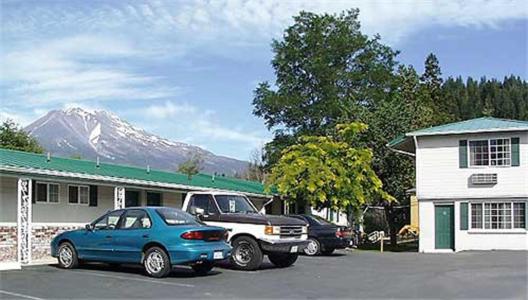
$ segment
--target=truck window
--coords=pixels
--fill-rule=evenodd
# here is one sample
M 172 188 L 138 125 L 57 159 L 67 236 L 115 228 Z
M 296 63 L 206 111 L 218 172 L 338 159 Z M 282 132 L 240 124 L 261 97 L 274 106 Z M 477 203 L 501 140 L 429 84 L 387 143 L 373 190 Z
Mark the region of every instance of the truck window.
M 210 195 L 206 194 L 197 194 L 191 196 L 189 207 L 188 211 L 192 214 L 196 214 L 196 209 L 199 208 L 203 209 L 205 214 L 212 215 L 210 214 L 215 214 L 218 212 L 217 211 L 214 204 L 212 199 L 211 199 Z
M 258 213 L 249 202 L 245 197 L 237 195 L 215 195 L 216 200 L 220 208 L 223 213 Z

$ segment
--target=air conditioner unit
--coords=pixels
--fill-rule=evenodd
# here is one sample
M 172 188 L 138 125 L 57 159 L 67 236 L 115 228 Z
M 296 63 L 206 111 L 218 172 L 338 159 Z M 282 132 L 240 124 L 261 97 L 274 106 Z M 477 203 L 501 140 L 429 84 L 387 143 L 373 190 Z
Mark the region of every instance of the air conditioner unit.
M 497 174 L 495 173 L 491 173 L 489 174 L 472 174 L 470 179 L 472 184 L 477 185 L 492 185 L 497 184 Z

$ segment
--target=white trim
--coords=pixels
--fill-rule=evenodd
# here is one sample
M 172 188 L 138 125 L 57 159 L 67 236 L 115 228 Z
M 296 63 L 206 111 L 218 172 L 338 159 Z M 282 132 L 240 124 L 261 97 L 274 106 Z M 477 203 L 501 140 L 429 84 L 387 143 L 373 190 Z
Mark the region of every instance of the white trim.
M 0 167 L 0 171 L 11 172 L 17 172 L 25 174 L 35 174 L 53 176 L 72 177 L 80 179 L 85 179 L 97 181 L 106 181 L 116 183 L 122 183 L 136 185 L 174 189 L 181 189 L 189 191 L 214 191 L 226 193 L 238 193 L 259 198 L 269 198 L 270 195 L 261 194 L 246 192 L 242 192 L 227 190 L 193 186 L 179 184 L 163 183 L 154 181 L 120 178 L 108 176 L 94 175 L 80 173 L 57 171 L 39 169 L 15 167 L 3 165 Z
M 451 131 L 440 132 L 422 133 L 406 133 L 406 136 L 424 136 L 445 135 L 450 135 L 469 134 L 476 133 L 501 132 L 528 131 L 527 127 L 510 127 L 512 128 L 496 129 L 487 129 L 473 130 Z
M 21 265 L 18 261 L 16 262 L 0 262 L 0 271 L 9 270 L 16 270 L 21 269 Z
M 17 222 L 0 222 L 0 226 L 7 227 L 15 227 L 17 226 Z
M 46 226 L 51 227 L 70 227 L 79 226 L 83 227 L 88 223 L 78 222 L 36 222 L 32 223 L 33 228 L 34 227 L 42 227 Z

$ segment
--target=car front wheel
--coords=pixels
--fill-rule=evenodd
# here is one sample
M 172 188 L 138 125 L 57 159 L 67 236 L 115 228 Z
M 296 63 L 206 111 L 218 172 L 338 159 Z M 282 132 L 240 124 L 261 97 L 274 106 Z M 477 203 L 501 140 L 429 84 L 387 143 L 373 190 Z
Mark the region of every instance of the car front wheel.
M 67 242 L 63 242 L 59 247 L 58 252 L 58 263 L 61 268 L 68 269 L 72 269 L 77 267 L 79 263 L 76 251 L 74 247 L 71 243 Z
M 298 257 L 298 254 L 284 253 L 274 253 L 268 255 L 269 260 L 276 266 L 281 268 L 288 267 L 295 263 Z
M 321 248 L 320 244 L 318 240 L 314 238 L 310 238 L 309 237 L 307 246 L 304 249 L 304 253 L 309 256 L 313 256 L 318 255 L 320 254 Z
M 150 247 L 145 253 L 145 257 L 143 262 L 146 273 L 151 277 L 160 278 L 167 276 L 171 272 L 171 267 L 170 260 L 166 252 L 162 249 L 158 247 Z
M 254 239 L 250 237 L 243 236 L 235 239 L 232 243 L 233 248 L 231 253 L 230 262 L 237 268 L 241 270 L 254 270 L 260 267 L 263 259 L 263 254 L 258 244 Z

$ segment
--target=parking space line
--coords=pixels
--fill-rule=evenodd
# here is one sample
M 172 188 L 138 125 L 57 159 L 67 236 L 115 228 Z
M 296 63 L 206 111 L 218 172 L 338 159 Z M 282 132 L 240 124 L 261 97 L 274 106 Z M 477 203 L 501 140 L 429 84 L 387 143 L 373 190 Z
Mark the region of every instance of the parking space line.
M 165 285 L 169 285 L 183 287 L 196 287 L 193 285 L 189 284 L 177 283 L 169 282 L 158 280 L 154 280 L 137 278 L 120 276 L 104 274 L 94 272 L 84 271 L 69 271 L 72 272 L 82 274 L 86 274 L 95 276 L 111 278 L 125 280 L 129 281 L 132 280 L 142 282 L 146 282 Z
M 8 295 L 22 298 L 26 299 L 39 300 L 43 300 L 43 298 L 34 297 L 29 295 L 19 294 L 20 293 L 9 292 L 4 290 L 0 290 L 0 294 L 4 294 Z

